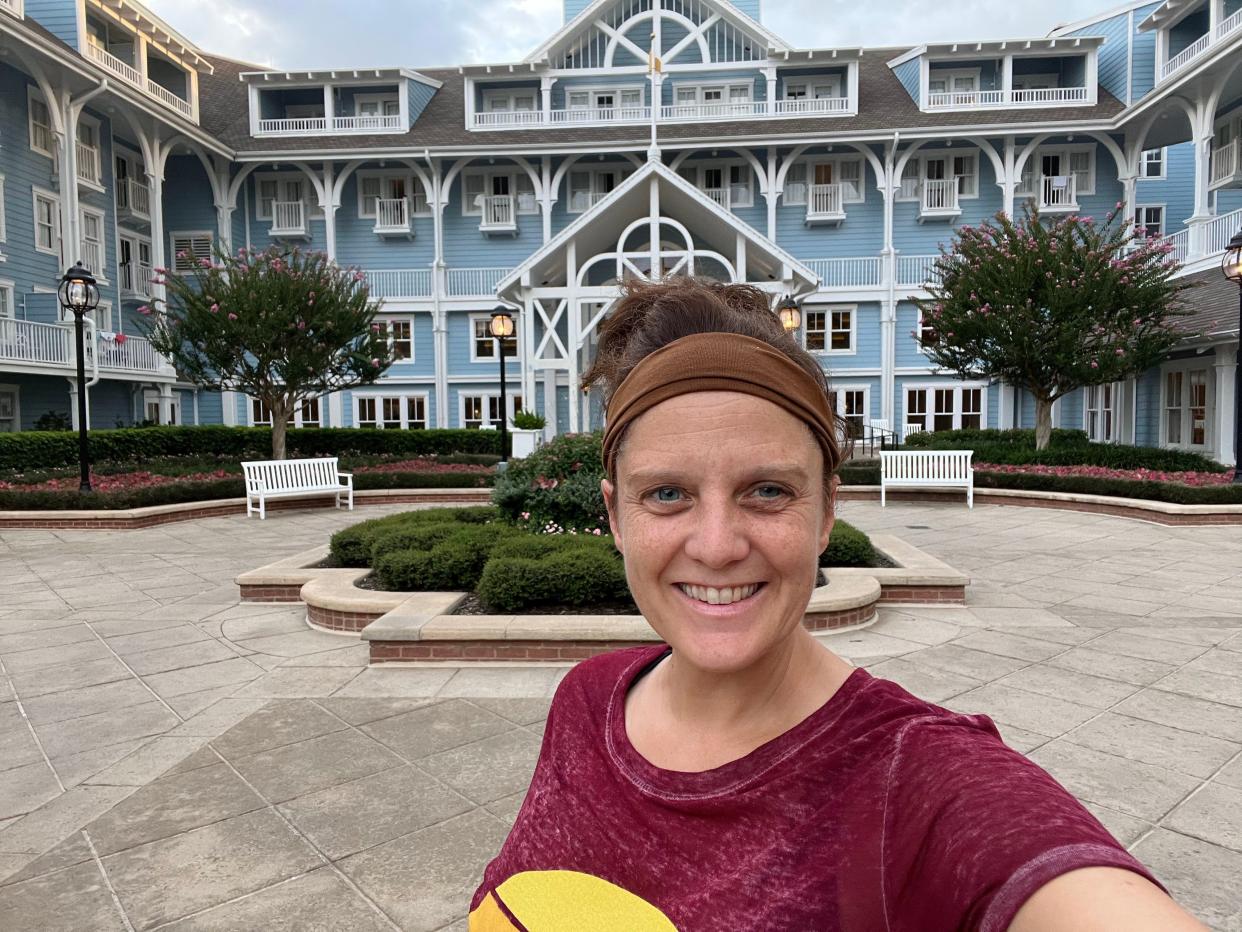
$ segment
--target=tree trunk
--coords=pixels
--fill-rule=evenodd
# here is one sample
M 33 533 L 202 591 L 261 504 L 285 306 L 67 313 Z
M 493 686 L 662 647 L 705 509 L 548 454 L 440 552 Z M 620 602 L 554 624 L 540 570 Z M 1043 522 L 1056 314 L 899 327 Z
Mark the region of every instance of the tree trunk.
M 285 399 L 273 399 L 269 406 L 272 419 L 272 432 L 271 436 L 272 448 L 272 460 L 282 460 L 286 458 L 286 438 L 288 411 Z
M 1053 400 L 1036 395 L 1034 399 L 1035 405 L 1036 425 L 1035 430 L 1036 450 L 1044 450 L 1049 446 L 1052 427 L 1052 421 L 1051 416 Z

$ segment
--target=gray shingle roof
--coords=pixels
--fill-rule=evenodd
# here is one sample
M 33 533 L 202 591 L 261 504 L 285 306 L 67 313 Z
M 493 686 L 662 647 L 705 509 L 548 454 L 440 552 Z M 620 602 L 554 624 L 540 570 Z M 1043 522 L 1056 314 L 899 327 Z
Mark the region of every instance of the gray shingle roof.
M 476 132 L 465 129 L 464 78 L 456 69 L 419 69 L 420 73 L 444 82 L 408 133 L 389 135 L 252 138 L 249 133 L 247 89 L 237 74 L 252 67 L 223 58 L 209 57 L 216 74 L 200 76 L 202 127 L 242 155 L 253 152 L 357 150 L 361 148 L 394 149 L 505 147 L 518 151 L 525 147 L 592 143 L 646 147 L 650 133 L 646 125 Z M 1117 99 L 1100 89 L 1098 103 L 1092 107 L 1014 108 L 923 114 L 885 63 L 895 54 L 891 49 L 865 52 L 859 66 L 859 115 L 852 117 L 796 118 L 724 122 L 661 124 L 660 139 L 669 142 L 790 135 L 883 132 L 989 125 L 1008 126 L 1110 120 L 1125 108 Z
M 1226 279 L 1219 268 L 1210 268 L 1186 278 L 1195 286 L 1183 293 L 1182 302 L 1192 313 L 1178 319 L 1176 325 L 1179 330 L 1200 334 L 1203 338 L 1218 342 L 1225 338 L 1237 338 L 1239 331 L 1239 285 Z

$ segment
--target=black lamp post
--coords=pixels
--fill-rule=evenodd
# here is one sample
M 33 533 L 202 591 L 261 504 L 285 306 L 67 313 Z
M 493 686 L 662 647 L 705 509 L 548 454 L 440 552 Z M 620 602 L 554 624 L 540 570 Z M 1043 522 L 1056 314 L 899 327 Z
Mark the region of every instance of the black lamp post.
M 1235 360 L 1235 377 L 1234 400 L 1235 431 L 1234 444 L 1235 471 L 1233 481 L 1234 485 L 1242 485 L 1242 342 L 1240 342 L 1239 351 Z M 1239 286 L 1239 339 L 1242 341 L 1242 231 L 1238 231 L 1227 245 L 1222 261 L 1222 270 L 1226 278 Z
M 76 335 L 77 363 L 77 397 L 80 473 L 80 492 L 91 492 L 86 407 L 86 395 L 84 353 L 83 316 L 97 308 L 99 301 L 99 291 L 95 279 L 79 260 L 62 278 L 58 292 L 60 305 L 74 314 Z
M 514 321 L 508 309 L 501 306 L 494 309 L 489 325 L 489 332 L 497 340 L 500 369 L 500 395 L 499 406 L 501 422 L 501 463 L 507 463 L 507 436 L 505 340 L 513 336 L 515 329 Z
M 777 307 L 777 312 L 783 327 L 787 333 L 791 334 L 801 327 L 801 315 L 799 306 L 791 296 L 786 296 Z

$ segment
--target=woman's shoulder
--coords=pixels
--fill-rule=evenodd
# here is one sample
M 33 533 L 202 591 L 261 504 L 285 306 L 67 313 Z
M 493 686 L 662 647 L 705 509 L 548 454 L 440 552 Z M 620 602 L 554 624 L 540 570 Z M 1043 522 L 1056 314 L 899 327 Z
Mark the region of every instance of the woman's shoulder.
M 572 667 L 558 685 L 553 701 L 554 708 L 569 703 L 577 705 L 585 704 L 596 708 L 606 706 L 623 678 L 635 676 L 640 668 L 662 656 L 668 649 L 662 642 L 608 651 L 584 660 Z

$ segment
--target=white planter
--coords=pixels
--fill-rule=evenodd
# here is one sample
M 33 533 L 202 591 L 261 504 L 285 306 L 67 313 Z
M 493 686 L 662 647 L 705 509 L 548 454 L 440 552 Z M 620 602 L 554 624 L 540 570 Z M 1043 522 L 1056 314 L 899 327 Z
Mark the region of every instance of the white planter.
M 543 434 L 543 429 L 510 429 L 512 451 L 510 456 L 514 459 L 520 459 L 531 455 L 538 447 Z

